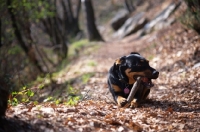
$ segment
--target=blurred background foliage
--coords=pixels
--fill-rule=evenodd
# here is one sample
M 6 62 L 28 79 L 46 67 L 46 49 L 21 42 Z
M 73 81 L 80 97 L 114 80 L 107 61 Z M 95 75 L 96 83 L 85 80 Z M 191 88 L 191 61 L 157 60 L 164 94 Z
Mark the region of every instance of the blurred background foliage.
M 31 80 L 35 80 L 38 75 L 45 75 L 46 73 L 50 73 L 56 70 L 56 65 L 62 63 L 63 60 L 66 59 L 68 50 L 68 40 L 69 36 L 72 38 L 76 36 L 79 31 L 80 31 L 78 25 L 75 24 L 76 18 L 71 14 L 66 12 L 72 12 L 71 5 L 69 5 L 71 1 L 61 0 L 62 1 L 50 0 L 0 0 L 0 17 L 1 37 L 0 50 L 0 76 L 4 77 L 6 75 L 10 76 L 11 80 L 14 81 L 15 85 L 19 87 L 29 83 Z M 72 4 L 76 5 L 80 2 L 77 1 Z

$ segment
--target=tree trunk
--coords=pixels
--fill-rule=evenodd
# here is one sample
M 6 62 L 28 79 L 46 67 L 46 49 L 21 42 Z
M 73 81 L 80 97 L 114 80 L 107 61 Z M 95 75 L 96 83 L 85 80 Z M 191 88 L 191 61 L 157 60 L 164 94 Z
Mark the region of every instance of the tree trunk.
M 133 5 L 133 1 L 131 0 L 125 0 L 124 3 L 125 8 L 129 11 L 129 13 L 133 12 L 135 9 Z
M 6 108 L 7 110 L 8 103 L 7 103 L 9 95 L 9 88 L 10 88 L 8 84 L 9 83 L 5 81 L 5 76 L 1 77 L 0 78 L 0 117 L 5 116 Z
M 81 0 L 78 0 L 77 8 L 76 11 L 75 18 L 78 22 L 79 21 L 79 17 L 81 6 Z
M 79 16 L 81 8 L 81 0 L 78 0 L 78 1 L 75 14 L 74 19 L 74 31 L 76 35 L 78 33 L 81 32 L 79 25 Z
M 1 18 L 0 21 L 0 48 L 2 45 L 2 33 L 1 30 L 2 32 L 1 26 L 2 28 Z
M 74 21 L 74 17 L 73 12 L 71 6 L 71 0 L 67 0 L 67 7 L 68 11 L 67 9 L 68 16 L 70 23 L 73 23 Z M 63 1 L 63 3 L 64 3 L 64 2 Z
M 28 57 L 31 62 L 36 66 L 39 71 L 40 72 L 42 73 L 43 71 L 37 59 L 33 48 L 31 47 L 33 46 L 26 46 L 26 45 L 20 32 L 20 30 L 17 25 L 17 22 L 15 16 L 13 12 L 13 9 L 11 5 L 11 0 L 7 0 L 7 3 L 8 11 L 10 15 L 12 23 L 12 26 L 14 30 L 14 33 L 17 39 L 18 40 L 21 47 L 24 51 Z
M 84 5 L 85 15 L 86 19 L 86 23 L 88 38 L 90 41 L 103 41 L 103 39 L 100 34 L 98 30 L 97 29 L 95 22 L 94 9 L 93 11 L 92 1 L 90 0 L 82 0 L 82 1 Z
M 71 0 L 67 0 L 67 2 L 65 2 L 65 0 L 60 1 L 62 2 L 62 4 L 64 12 L 64 22 L 66 29 L 70 35 L 74 36 L 77 35 L 78 32 L 80 32 L 79 24 L 78 23 L 78 19 L 81 6 L 80 6 L 81 1 L 79 0 L 77 4 L 77 8 L 75 14 L 76 15 L 74 15 L 71 4 Z

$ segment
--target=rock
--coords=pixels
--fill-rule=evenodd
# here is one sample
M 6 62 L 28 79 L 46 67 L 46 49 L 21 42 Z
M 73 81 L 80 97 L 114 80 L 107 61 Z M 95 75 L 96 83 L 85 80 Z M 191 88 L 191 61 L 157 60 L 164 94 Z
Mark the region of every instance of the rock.
M 200 66 L 200 62 L 198 63 L 197 63 L 191 68 L 194 69 L 199 68 Z
M 40 108 L 40 110 L 41 111 L 48 114 L 54 114 L 54 109 L 50 107 L 44 107 Z
M 142 30 L 140 32 L 140 36 L 142 36 L 149 33 L 154 29 L 160 29 L 171 24 L 174 20 L 174 19 L 167 20 L 167 18 L 171 15 L 173 11 L 177 9 L 177 7 L 181 4 L 180 0 L 178 3 L 172 3 L 158 14 L 156 17 L 146 24 Z
M 142 28 L 144 27 L 144 26 L 148 21 L 145 17 L 144 19 L 144 15 L 145 13 L 143 12 L 141 12 L 133 16 L 126 20 L 126 21 L 121 28 L 117 31 L 116 35 L 120 37 L 121 38 L 122 38 L 136 32 Z
M 118 132 L 120 132 L 124 131 L 124 129 L 121 125 L 118 129 Z
M 159 30 L 169 26 L 170 25 L 175 22 L 175 18 L 168 18 L 170 19 L 160 21 L 154 28 L 154 30 Z
M 123 9 L 125 10 L 121 10 L 116 13 L 116 17 L 115 15 L 114 17 L 111 21 L 111 26 L 115 31 L 119 29 L 124 23 L 128 18 L 129 14 L 127 10 Z

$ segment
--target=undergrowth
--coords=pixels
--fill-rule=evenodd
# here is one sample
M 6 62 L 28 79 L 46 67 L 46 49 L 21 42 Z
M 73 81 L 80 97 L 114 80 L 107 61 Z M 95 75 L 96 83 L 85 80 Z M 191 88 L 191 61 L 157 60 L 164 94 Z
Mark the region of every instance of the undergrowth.
M 69 70 L 71 61 L 75 60 L 79 55 L 84 55 L 89 54 L 98 48 L 98 45 L 87 41 L 88 40 L 80 40 L 80 41 L 72 43 L 73 44 L 69 45 L 68 59 L 64 60 L 60 65 L 58 65 L 56 72 L 47 74 L 44 76 L 38 76 L 36 80 L 29 83 L 23 84 L 19 90 L 13 90 L 11 91 L 11 95 L 8 101 L 9 105 L 14 106 L 15 106 L 21 103 L 27 103 L 34 102 L 34 104 L 37 104 L 39 99 L 43 93 L 43 92 L 52 90 L 54 94 L 49 95 L 45 96 L 42 100 L 42 102 L 49 102 L 53 103 L 58 104 L 62 103 L 66 105 L 74 105 L 78 103 L 83 97 L 79 93 L 79 91 L 72 86 L 70 80 L 65 82 L 66 83 L 58 84 L 55 80 L 59 77 L 66 74 L 67 71 Z M 80 79 L 76 78 L 77 79 L 81 81 L 80 85 L 81 84 L 85 85 L 94 74 L 92 73 L 85 73 L 80 76 L 79 78 Z M 98 64 L 94 61 L 88 61 L 87 65 L 92 67 L 97 65 Z M 66 92 L 64 96 L 65 97 L 60 96 L 63 89 Z M 19 51 L 16 49 L 16 50 L 12 50 L 11 54 L 15 52 Z M 87 48 L 84 50 L 82 49 Z

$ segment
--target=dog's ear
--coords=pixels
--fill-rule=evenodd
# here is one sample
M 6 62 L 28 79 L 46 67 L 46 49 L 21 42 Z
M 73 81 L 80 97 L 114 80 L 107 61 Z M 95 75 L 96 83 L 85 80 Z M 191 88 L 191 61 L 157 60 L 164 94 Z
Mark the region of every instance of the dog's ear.
M 129 82 L 128 81 L 127 79 L 128 79 L 124 74 L 124 70 L 126 66 L 126 56 L 124 56 L 120 58 L 115 61 L 114 65 L 114 69 L 113 70 L 117 71 L 118 77 L 119 75 L 119 80 L 125 83 Z
M 116 60 L 113 65 L 113 71 L 118 70 L 119 70 L 119 66 L 123 65 L 125 61 L 126 56 L 123 56 L 123 57 L 116 59 Z
M 122 65 L 125 61 L 126 56 L 122 56 L 124 57 L 119 58 L 115 61 L 115 65 Z
M 141 55 L 137 52 L 132 52 L 129 54 L 136 54 Z

